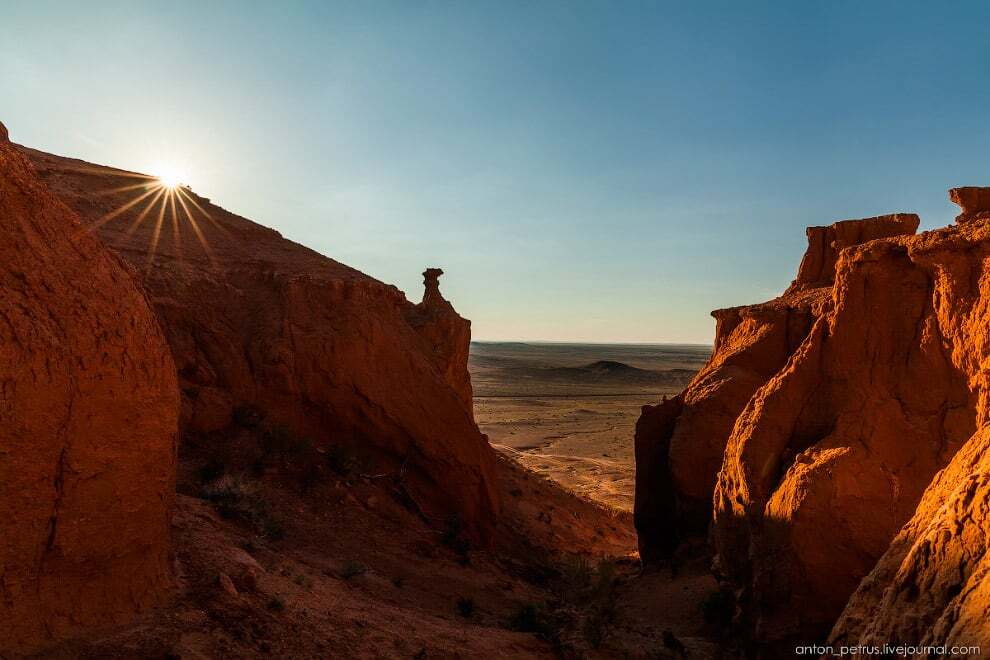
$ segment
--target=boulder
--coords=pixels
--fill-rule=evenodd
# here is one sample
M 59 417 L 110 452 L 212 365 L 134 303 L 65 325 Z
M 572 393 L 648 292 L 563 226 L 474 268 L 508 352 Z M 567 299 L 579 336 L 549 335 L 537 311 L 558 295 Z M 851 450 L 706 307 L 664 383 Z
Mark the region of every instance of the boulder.
M 27 159 L 9 143 L 4 129 L 0 146 L 0 521 L 0 657 L 18 656 L 94 628 L 122 624 L 163 601 L 172 583 L 168 520 L 175 495 L 176 446 L 179 400 L 175 366 L 159 324 L 128 268 L 81 225 L 79 219 L 40 182 Z

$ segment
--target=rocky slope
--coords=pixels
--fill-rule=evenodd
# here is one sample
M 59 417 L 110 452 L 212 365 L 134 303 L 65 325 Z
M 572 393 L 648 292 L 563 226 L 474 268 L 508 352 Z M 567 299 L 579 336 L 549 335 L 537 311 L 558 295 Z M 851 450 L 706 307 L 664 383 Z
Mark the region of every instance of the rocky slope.
M 276 232 L 225 211 L 187 189 L 169 192 L 147 177 L 25 149 L 42 179 L 109 247 L 137 270 L 166 332 L 178 368 L 183 396 L 183 428 L 188 436 L 229 437 L 231 428 L 263 425 L 336 456 L 340 451 L 360 455 L 368 471 L 391 479 L 411 507 L 436 524 L 454 517 L 473 543 L 489 544 L 492 538 L 498 506 L 493 452 L 473 423 L 466 365 L 470 328 L 440 295 L 435 274 L 427 270 L 427 293 L 420 305 L 411 304 L 399 290 L 285 239 Z
M 10 144 L 0 124 L 0 521 L 0 656 L 23 653 L 93 627 L 121 624 L 164 600 L 172 582 L 168 524 L 175 495 L 175 447 L 179 409 L 175 367 L 159 325 L 124 265 L 81 227 L 79 219 L 38 180 L 27 159 Z

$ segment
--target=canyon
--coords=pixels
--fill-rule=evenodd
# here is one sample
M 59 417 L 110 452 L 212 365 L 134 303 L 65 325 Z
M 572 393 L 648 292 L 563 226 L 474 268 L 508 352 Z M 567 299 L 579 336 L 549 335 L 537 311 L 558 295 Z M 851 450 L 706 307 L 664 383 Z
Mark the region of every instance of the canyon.
M 153 177 L 15 146 L 0 124 L 0 423 L 0 511 L 6 520 L 0 551 L 0 657 L 543 657 L 789 657 L 797 644 L 878 645 L 888 642 L 990 645 L 990 431 L 990 188 L 963 187 L 948 192 L 961 211 L 953 226 L 918 233 L 919 216 L 901 212 L 807 229 L 808 246 L 791 286 L 770 302 L 716 310 L 713 351 L 682 350 L 673 369 L 657 370 L 602 357 L 554 366 L 523 359 L 520 346 L 487 347 L 469 360 L 472 328 L 440 291 L 441 268 L 426 267 L 422 301 L 224 209 L 186 187 L 165 188 Z M 622 477 L 610 503 L 634 499 L 633 513 L 577 495 L 512 458 L 531 440 L 521 423 L 498 417 L 505 384 L 514 378 L 550 398 L 564 382 L 581 381 L 590 397 L 605 385 L 645 401 L 634 432 L 635 484 Z

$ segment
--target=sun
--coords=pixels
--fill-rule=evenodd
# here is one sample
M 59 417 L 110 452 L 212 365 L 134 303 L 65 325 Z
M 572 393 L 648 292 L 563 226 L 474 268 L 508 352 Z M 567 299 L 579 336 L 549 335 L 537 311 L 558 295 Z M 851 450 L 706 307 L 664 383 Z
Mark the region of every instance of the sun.
M 171 190 L 175 190 L 185 183 L 185 177 L 181 169 L 173 166 L 168 165 L 156 168 L 156 177 L 161 187 Z

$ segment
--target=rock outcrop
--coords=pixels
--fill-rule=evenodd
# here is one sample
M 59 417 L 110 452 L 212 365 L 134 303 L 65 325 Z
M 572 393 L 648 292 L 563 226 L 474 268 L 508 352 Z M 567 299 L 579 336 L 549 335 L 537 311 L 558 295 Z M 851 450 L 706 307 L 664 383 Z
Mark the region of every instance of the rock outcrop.
M 471 333 L 471 322 L 459 316 L 451 305 L 442 295 L 439 289 L 439 278 L 444 272 L 438 268 L 428 268 L 424 273 L 424 293 L 421 303 L 412 308 L 407 309 L 406 318 L 427 343 L 434 355 L 447 382 L 455 392 L 473 420 L 473 390 L 467 367 L 470 349 Z
M 799 267 L 798 273 L 789 290 L 793 291 L 809 288 L 830 287 L 834 279 L 837 260 L 842 249 L 880 238 L 915 234 L 921 219 L 915 214 L 900 213 L 859 220 L 840 221 L 828 226 L 807 228 L 808 247 Z
M 172 582 L 168 541 L 170 512 L 175 490 L 175 447 L 179 410 L 179 395 L 174 364 L 157 321 L 126 267 L 79 224 L 79 219 L 38 180 L 28 160 L 7 141 L 7 131 L 0 124 L 0 521 L 0 657 L 18 656 L 90 628 L 121 624 L 162 601 Z
M 949 195 L 950 200 L 961 207 L 961 213 L 956 218 L 956 222 L 961 224 L 977 220 L 990 218 L 990 187 L 971 187 L 950 188 Z
M 947 418 L 953 411 L 959 420 L 959 429 L 934 441 L 952 443 L 972 425 L 976 429 L 950 463 L 930 484 L 908 523 L 900 531 L 850 599 L 831 635 L 837 645 L 873 645 L 893 638 L 925 644 L 990 645 L 990 581 L 990 489 L 990 335 L 987 321 L 990 316 L 990 222 L 969 222 L 923 235 L 907 244 L 907 257 L 928 275 L 933 319 L 930 326 L 969 394 L 961 408 L 944 411 Z M 921 391 L 941 390 L 939 379 L 926 379 L 915 384 Z M 963 206 L 964 214 L 975 207 Z
M 849 601 L 829 640 L 837 648 L 843 646 L 880 647 L 891 640 L 907 640 L 914 644 L 928 646 L 977 646 L 985 649 L 990 643 L 990 506 L 990 426 L 983 426 L 957 454 L 948 467 L 937 476 L 925 494 L 910 522 L 904 527 Z
M 824 227 L 807 228 L 808 245 L 796 279 L 780 298 L 761 304 L 713 311 L 716 322 L 716 336 L 710 361 L 679 396 L 664 406 L 645 406 L 636 431 L 637 470 L 636 523 L 640 537 L 641 555 L 646 562 L 663 558 L 675 549 L 680 536 L 705 533 L 712 516 L 712 495 L 727 443 L 736 421 L 754 394 L 783 368 L 808 335 L 815 319 L 823 315 L 830 304 L 836 259 L 841 249 L 873 238 L 914 233 L 919 223 L 917 215 L 899 214 L 861 220 L 847 220 Z
M 914 512 L 930 480 L 986 422 L 988 274 L 990 227 L 978 221 L 919 235 L 887 238 L 844 249 L 839 254 L 830 303 L 786 365 L 754 394 L 737 420 L 727 446 L 716 486 L 714 535 L 719 569 L 737 588 L 744 621 L 759 642 L 771 644 L 823 638 L 849 598 Z M 951 560 L 941 564 L 946 571 L 959 569 Z
M 404 498 L 428 519 L 440 521 L 456 516 L 466 536 L 476 543 L 490 543 L 498 507 L 494 453 L 473 422 L 466 364 L 470 327 L 441 296 L 413 306 L 399 290 L 283 238 L 280 234 L 219 208 L 185 188 L 170 193 L 145 176 L 26 150 L 45 182 L 82 217 L 106 245 L 139 270 L 167 336 L 178 368 L 183 395 L 183 429 L 192 435 L 223 431 L 243 409 L 257 410 L 295 435 L 312 439 L 318 448 L 344 447 L 367 455 L 376 474 L 388 474 L 397 482 Z

